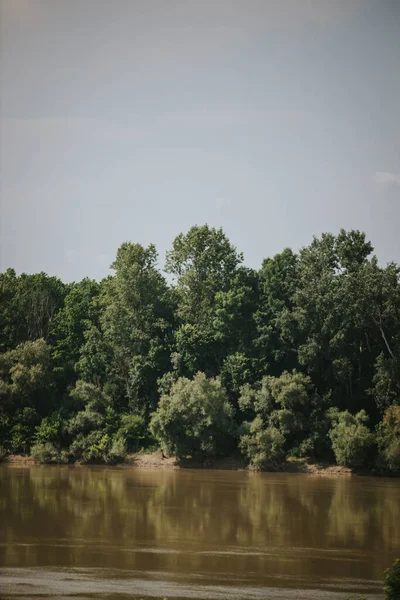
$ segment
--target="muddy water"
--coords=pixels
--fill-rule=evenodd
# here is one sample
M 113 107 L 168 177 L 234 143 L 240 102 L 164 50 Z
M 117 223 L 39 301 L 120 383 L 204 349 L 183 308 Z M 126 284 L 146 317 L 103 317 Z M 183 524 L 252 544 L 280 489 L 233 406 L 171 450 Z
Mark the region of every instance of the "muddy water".
M 382 572 L 400 553 L 400 480 L 347 477 L 333 478 L 291 474 L 253 474 L 244 472 L 191 470 L 161 471 L 91 467 L 45 467 L 23 468 L 0 467 L 0 598 L 121 598 L 268 599 L 342 599 L 364 595 L 371 599 L 382 598 Z

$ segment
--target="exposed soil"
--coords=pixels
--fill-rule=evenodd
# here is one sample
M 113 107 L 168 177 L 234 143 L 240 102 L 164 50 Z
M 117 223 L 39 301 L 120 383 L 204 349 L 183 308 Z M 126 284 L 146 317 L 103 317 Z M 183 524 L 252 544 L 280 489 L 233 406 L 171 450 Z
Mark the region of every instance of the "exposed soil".
M 189 458 L 178 461 L 176 458 L 163 457 L 162 452 L 155 452 L 151 453 L 138 453 L 129 455 L 124 466 L 149 469 L 179 469 L 186 468 L 197 469 L 230 470 L 247 470 L 246 464 L 241 457 L 232 457 L 216 459 L 215 461 L 202 463 Z M 352 470 L 341 466 L 317 463 L 312 463 L 304 459 L 291 459 L 277 469 L 270 469 L 276 472 L 285 472 L 302 473 L 314 476 L 348 476 L 353 474 Z
M 354 474 L 351 468 L 336 465 L 332 465 L 321 463 L 317 463 L 311 462 L 305 459 L 289 459 L 282 468 L 282 471 L 287 472 L 292 472 L 303 473 L 316 476 L 341 476 L 346 475 L 348 476 Z
M 151 453 L 141 452 L 128 455 L 125 462 L 117 466 L 125 468 L 160 469 L 168 470 L 189 468 L 194 469 L 233 470 L 246 470 L 246 465 L 241 457 L 232 457 L 216 459 L 217 460 L 202 463 L 191 459 L 178 460 L 173 457 L 165 457 L 161 451 L 157 451 Z M 355 473 L 349 468 L 333 465 L 311 462 L 304 459 L 290 459 L 278 468 L 270 469 L 275 472 L 287 472 L 307 474 L 313 476 L 350 476 Z M 25 455 L 9 455 L 4 459 L 3 463 L 10 466 L 21 467 L 30 467 L 36 464 L 31 456 Z
M 179 467 L 177 459 L 173 457 L 164 457 L 161 451 L 149 453 L 140 452 L 128 455 L 125 462 L 122 466 L 139 468 L 150 469 L 178 469 Z
M 20 467 L 23 466 L 27 466 L 27 467 L 35 465 L 34 459 L 31 456 L 27 455 L 12 455 L 12 454 L 7 456 L 3 459 L 3 463 L 8 465 L 11 466 L 16 466 Z

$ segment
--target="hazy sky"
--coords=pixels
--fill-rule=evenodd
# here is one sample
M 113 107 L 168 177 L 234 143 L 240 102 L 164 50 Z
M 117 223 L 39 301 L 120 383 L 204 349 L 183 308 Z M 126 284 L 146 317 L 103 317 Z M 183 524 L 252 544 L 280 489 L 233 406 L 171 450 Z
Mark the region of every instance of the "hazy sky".
M 263 259 L 289 246 L 296 249 L 310 242 L 313 234 L 352 228 L 365 230 L 382 261 L 400 261 L 400 0 L 0 0 L 1 36 L 0 59 L 0 270 L 13 266 L 18 273 L 43 271 L 61 276 L 66 281 L 105 276 L 120 244 L 124 241 L 157 244 L 161 265 L 174 237 L 194 224 L 222 226 L 249 266 L 258 267 Z

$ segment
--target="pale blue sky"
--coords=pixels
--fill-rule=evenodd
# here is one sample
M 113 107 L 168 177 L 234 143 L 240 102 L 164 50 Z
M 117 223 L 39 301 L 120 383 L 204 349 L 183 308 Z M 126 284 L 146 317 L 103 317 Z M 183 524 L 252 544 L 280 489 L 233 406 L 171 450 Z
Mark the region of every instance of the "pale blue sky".
M 68 281 L 105 276 L 121 242 L 156 243 L 162 263 L 175 235 L 195 224 L 222 226 L 249 266 L 258 267 L 264 257 L 273 255 L 287 246 L 297 249 L 325 230 L 335 233 L 342 227 L 366 230 L 381 261 L 400 260 L 400 0 L 0 0 L 1 36 L 0 61 L 0 270 L 13 267 L 19 272 L 47 271 Z

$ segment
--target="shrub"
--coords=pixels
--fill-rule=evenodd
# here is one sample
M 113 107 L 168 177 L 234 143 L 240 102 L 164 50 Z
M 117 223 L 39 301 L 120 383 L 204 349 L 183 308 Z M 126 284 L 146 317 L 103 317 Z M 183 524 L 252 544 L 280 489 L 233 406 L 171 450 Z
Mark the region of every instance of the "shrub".
M 79 460 L 83 463 L 101 463 L 114 464 L 123 461 L 126 455 L 126 444 L 124 439 L 120 437 L 112 437 L 108 434 L 100 430 L 93 431 L 86 435 L 79 434 L 70 445 L 69 451 L 75 460 Z
M 74 401 L 78 408 L 81 408 L 89 406 L 92 410 L 102 412 L 109 403 L 109 398 L 99 387 L 81 380 L 78 380 L 70 393 L 70 398 Z
M 40 443 L 52 442 L 53 443 L 59 440 L 61 433 L 62 423 L 61 417 L 59 413 L 54 413 L 42 419 L 40 423 L 35 429 L 35 434 L 34 438 L 37 444 Z
M 70 419 L 68 423 L 67 428 L 68 433 L 73 435 L 77 433 L 87 433 L 93 430 L 95 430 L 102 426 L 104 422 L 104 416 L 95 410 L 89 407 L 86 407 L 85 410 L 79 411 L 75 416 Z
M 326 453 L 326 435 L 330 425 L 325 416 L 325 407 L 329 402 L 329 396 L 319 397 L 309 377 L 294 370 L 291 374 L 285 370 L 280 377 L 266 376 L 260 381 L 253 385 L 244 385 L 241 389 L 241 393 L 238 403 L 245 417 L 258 417 L 263 421 L 255 421 L 253 433 L 255 437 L 252 443 L 258 445 L 256 438 L 271 427 L 275 437 L 278 430 L 281 435 L 280 440 L 284 439 L 284 450 L 294 456 L 316 455 Z M 242 446 L 243 451 L 248 455 L 248 441 L 247 437 Z
M 234 424 L 233 420 L 234 410 L 227 399 L 226 392 L 218 379 L 208 378 L 204 373 L 200 372 L 191 380 L 181 376 L 172 386 L 170 393 L 162 396 L 157 410 L 152 416 L 150 424 L 151 432 L 167 453 L 178 457 L 193 456 L 203 457 L 230 452 L 229 440 L 234 431 Z
M 280 430 L 272 426 L 265 427 L 261 417 L 257 416 L 251 423 L 247 422 L 243 423 L 240 432 L 240 437 L 239 448 L 249 461 L 250 467 L 255 470 L 259 470 L 265 468 L 276 468 L 281 461 L 285 458 L 284 447 L 285 439 Z
M 126 443 L 126 449 L 131 450 L 137 450 L 146 437 L 146 427 L 144 418 L 142 416 L 135 414 L 125 413 L 121 415 L 121 423 L 117 435 L 118 437 L 123 439 Z
M 80 433 L 73 441 L 70 446 L 69 451 L 75 460 L 80 460 L 85 463 L 90 462 L 104 462 L 104 455 L 110 438 L 100 430 L 95 430 L 86 435 Z
M 332 449 L 334 453 L 337 464 L 349 467 L 360 467 L 364 465 L 368 458 L 369 452 L 374 443 L 374 437 L 366 425 L 368 418 L 364 410 L 361 411 L 355 415 L 353 415 L 347 411 L 340 412 L 336 409 L 332 409 L 329 413 L 332 421 L 332 427 L 329 434 L 332 444 Z
M 384 577 L 384 581 L 385 587 L 384 586 L 385 596 L 386 600 L 399 600 L 400 596 L 400 559 L 397 559 L 390 568 L 385 571 Z
M 39 463 L 46 464 L 56 463 L 57 464 L 64 463 L 68 463 L 68 455 L 66 451 L 60 451 L 56 449 L 54 445 L 50 442 L 40 442 L 33 445 L 31 449 L 31 454 L 34 460 Z
M 400 471 L 400 406 L 392 406 L 386 409 L 382 422 L 379 425 L 377 429 L 377 438 L 379 449 L 380 457 L 384 467 L 389 469 L 392 471 Z
M 7 454 L 7 449 L 2 446 L 0 446 L 0 462 L 1 462 L 6 458 Z
M 114 464 L 125 461 L 127 451 L 127 447 L 126 443 L 124 439 L 120 437 L 117 437 L 112 440 L 110 449 L 109 450 L 105 457 L 105 461 L 109 464 Z
M 22 452 L 20 453 L 28 454 L 34 435 L 35 427 L 38 420 L 38 416 L 35 410 L 30 407 L 25 407 L 22 411 L 18 411 L 15 417 L 15 423 L 11 429 L 10 444 L 12 452 L 17 453 Z

